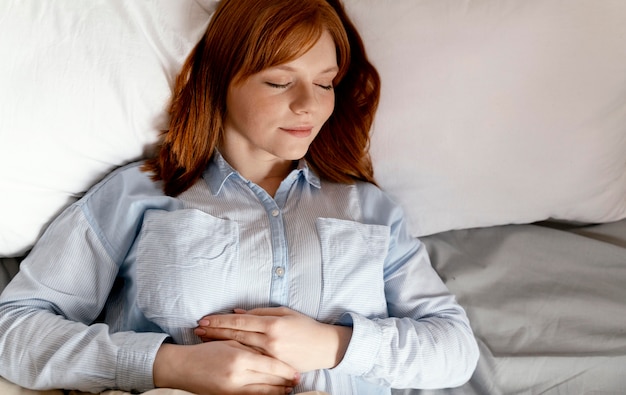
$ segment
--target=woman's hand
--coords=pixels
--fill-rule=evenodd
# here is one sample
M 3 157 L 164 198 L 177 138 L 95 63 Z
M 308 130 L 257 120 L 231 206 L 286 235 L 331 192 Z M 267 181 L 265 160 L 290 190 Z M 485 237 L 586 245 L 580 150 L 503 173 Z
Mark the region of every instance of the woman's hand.
M 342 360 L 349 343 L 352 333 L 352 329 L 347 327 L 320 323 L 311 318 L 285 307 L 261 308 L 248 311 L 240 310 L 235 310 L 235 314 L 215 315 L 206 316 L 199 321 L 199 325 L 195 332 L 203 341 L 208 342 L 215 340 L 233 340 L 258 350 L 264 354 L 283 361 L 301 372 L 334 367 Z
M 181 389 L 202 395 L 223 394 L 278 394 L 282 395 L 290 393 L 299 380 L 300 375 L 296 370 L 283 362 L 262 354 L 258 351 L 234 341 L 218 341 L 196 345 L 186 346 L 170 344 L 163 344 L 157 353 L 153 368 L 154 386 Z

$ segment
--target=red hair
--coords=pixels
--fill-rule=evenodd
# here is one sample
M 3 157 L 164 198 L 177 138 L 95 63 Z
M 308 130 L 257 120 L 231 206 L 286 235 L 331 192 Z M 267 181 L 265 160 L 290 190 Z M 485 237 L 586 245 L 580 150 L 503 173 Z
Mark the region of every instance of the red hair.
M 370 130 L 380 93 L 380 83 L 377 71 L 367 59 L 361 38 L 346 14 L 340 0 L 222 0 L 212 18 L 204 35 L 186 60 L 176 81 L 169 113 L 170 123 L 155 156 L 147 161 L 142 170 L 153 172 L 154 181 L 163 181 L 163 189 L 167 195 L 176 196 L 189 188 L 200 178 L 222 137 L 228 87 L 233 82 L 240 81 L 267 68 L 291 61 L 306 53 L 317 41 L 324 30 L 329 32 L 335 42 L 339 71 L 334 81 L 335 109 L 310 147 L 305 157 L 321 178 L 336 182 L 349 183 L 358 180 L 374 182 L 373 169 L 369 153 Z

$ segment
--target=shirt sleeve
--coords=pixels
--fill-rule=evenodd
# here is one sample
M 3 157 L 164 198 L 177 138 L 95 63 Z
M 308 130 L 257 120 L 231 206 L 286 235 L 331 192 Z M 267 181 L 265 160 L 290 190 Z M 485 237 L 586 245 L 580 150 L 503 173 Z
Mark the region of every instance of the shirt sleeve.
M 362 185 L 361 202 L 365 223 L 387 224 L 391 231 L 389 250 L 385 263 L 385 289 L 389 318 L 371 318 L 349 312 L 341 320 L 353 325 L 353 335 L 343 360 L 335 369 L 342 372 L 358 376 L 377 384 L 397 388 L 416 388 L 427 389 L 456 387 L 468 381 L 476 367 L 479 351 L 465 311 L 457 302 L 433 268 L 424 245 L 409 234 L 401 208 L 378 189 L 370 185 Z
M 24 387 L 35 389 L 61 388 L 97 392 L 110 388 L 144 391 L 153 388 L 152 366 L 157 350 L 168 335 L 160 333 L 110 332 L 108 325 L 92 324 L 102 310 L 118 272 L 117 262 L 111 257 L 98 234 L 90 224 L 81 205 L 76 204 L 65 211 L 49 228 L 22 264 L 19 272 L 0 297 L 0 375 Z

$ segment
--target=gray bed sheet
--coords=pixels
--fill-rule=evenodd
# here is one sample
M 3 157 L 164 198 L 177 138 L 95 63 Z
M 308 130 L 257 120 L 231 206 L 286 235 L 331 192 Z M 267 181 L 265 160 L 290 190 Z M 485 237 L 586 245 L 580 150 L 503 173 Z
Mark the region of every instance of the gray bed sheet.
M 447 232 L 423 238 L 435 268 L 466 309 L 480 347 L 481 355 L 477 369 L 470 382 L 459 388 L 440 390 L 394 390 L 394 395 L 427 395 L 556 394 L 571 395 L 584 394 L 601 395 L 626 394 L 626 220 L 618 222 L 587 227 L 569 227 L 552 224 L 515 225 Z
M 10 280 L 18 273 L 20 260 L 19 258 L 0 258 L 0 294 Z
M 467 311 L 481 350 L 481 356 L 476 372 L 467 384 L 458 388 L 442 390 L 394 390 L 394 395 L 507 395 L 511 394 L 606 395 L 626 394 L 626 220 L 619 222 L 595 226 L 566 228 L 547 224 L 506 226 L 445 232 L 422 239 L 430 253 L 433 265 Z M 3 259 L 0 265 L 0 285 L 16 273 L 19 259 Z

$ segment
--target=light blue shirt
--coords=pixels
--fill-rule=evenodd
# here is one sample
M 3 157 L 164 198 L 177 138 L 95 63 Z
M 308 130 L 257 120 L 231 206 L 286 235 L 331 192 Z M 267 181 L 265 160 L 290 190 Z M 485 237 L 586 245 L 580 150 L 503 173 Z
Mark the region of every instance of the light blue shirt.
M 56 219 L 21 266 L 20 272 L 0 296 L 0 375 L 23 386 L 37 389 L 64 388 L 96 392 L 109 388 L 144 391 L 153 388 L 152 367 L 157 350 L 168 335 L 175 343 L 190 344 L 201 342 L 193 333 L 199 319 L 208 314 L 232 312 L 234 308 L 286 306 L 323 322 L 353 326 L 353 334 L 343 361 L 336 368 L 305 373 L 295 392 L 321 390 L 336 395 L 390 394 L 390 388 L 437 388 L 457 386 L 468 380 L 476 365 L 478 350 L 466 315 L 431 266 L 425 247 L 408 233 L 401 209 L 379 189 L 370 183 L 338 184 L 320 180 L 303 161 L 282 183 L 273 198 L 255 184 L 243 178 L 217 153 L 200 181 L 176 198 L 167 196 L 136 163 L 114 172 Z

